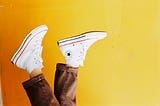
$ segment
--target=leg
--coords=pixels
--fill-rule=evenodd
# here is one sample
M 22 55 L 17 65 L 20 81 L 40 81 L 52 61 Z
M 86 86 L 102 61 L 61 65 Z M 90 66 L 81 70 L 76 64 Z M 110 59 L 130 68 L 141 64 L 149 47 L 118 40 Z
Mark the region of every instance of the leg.
M 57 101 L 57 100 L 53 94 L 51 89 L 49 85 L 42 74 L 41 70 L 43 66 L 42 61 L 43 63 L 42 55 L 41 57 L 42 49 L 43 49 L 41 44 L 44 36 L 48 29 L 47 26 L 43 25 L 40 26 L 32 30 L 26 37 L 17 51 L 12 58 L 12 63 L 18 67 L 28 72 L 30 76 L 31 79 L 23 83 L 23 85 L 26 91 L 32 105 L 33 106 L 59 106 L 59 104 Z
M 76 106 L 76 92 L 77 80 L 77 76 L 78 68 L 74 68 L 69 66 L 65 64 L 58 63 L 56 69 L 55 79 L 54 86 L 54 91 L 55 95 L 59 102 L 61 106 Z
M 31 76 L 30 80 L 23 82 L 23 86 L 26 91 L 27 94 L 32 105 L 33 106 L 60 106 L 57 100 L 53 94 L 51 89 L 48 83 L 45 79 L 43 75 L 40 70 L 35 70 L 29 75 Z
M 107 33 L 99 31 L 100 32 L 90 32 L 84 33 L 78 36 L 73 36 L 75 37 L 68 38 L 58 41 L 58 44 L 62 53 L 65 58 L 66 62 L 66 64 L 57 64 L 57 67 L 55 77 L 55 87 L 54 92 L 61 106 L 76 106 L 76 94 L 77 76 L 78 66 L 83 66 L 83 62 L 85 59 L 86 53 L 88 49 L 92 44 L 98 40 L 105 38 Z

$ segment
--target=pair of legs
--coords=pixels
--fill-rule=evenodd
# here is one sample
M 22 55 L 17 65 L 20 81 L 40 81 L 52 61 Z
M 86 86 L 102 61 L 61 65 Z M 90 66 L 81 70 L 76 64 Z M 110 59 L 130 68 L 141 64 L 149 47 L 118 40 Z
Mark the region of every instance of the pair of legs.
M 78 68 L 79 66 L 83 66 L 83 62 L 85 59 L 86 54 L 89 47 L 95 42 L 100 39 L 102 39 L 106 37 L 106 33 L 104 32 L 90 32 L 84 33 L 80 35 L 69 38 L 64 39 L 57 42 L 60 49 L 66 61 L 66 63 L 65 64 L 59 63 L 57 64 L 56 69 L 54 84 L 54 94 L 52 91 L 48 83 L 45 79 L 43 75 L 41 70 L 43 67 L 43 60 L 41 55 L 42 53 L 42 40 L 48 29 L 46 25 L 42 25 L 32 30 L 26 37 L 19 48 L 14 55 L 11 60 L 13 64 L 22 69 L 27 71 L 30 75 L 30 79 L 27 81 L 23 82 L 23 86 L 26 91 L 27 94 L 32 105 L 33 106 L 76 106 L 76 92 L 77 78 Z
M 41 72 L 41 70 L 33 70 L 33 72 L 29 75 L 31 76 L 30 80 L 23 82 L 23 86 L 26 91 L 32 105 L 33 106 L 76 106 L 76 94 L 77 76 L 78 68 L 74 68 L 67 65 L 66 64 L 58 63 L 56 67 L 55 79 L 54 84 L 54 95 L 48 83 Z

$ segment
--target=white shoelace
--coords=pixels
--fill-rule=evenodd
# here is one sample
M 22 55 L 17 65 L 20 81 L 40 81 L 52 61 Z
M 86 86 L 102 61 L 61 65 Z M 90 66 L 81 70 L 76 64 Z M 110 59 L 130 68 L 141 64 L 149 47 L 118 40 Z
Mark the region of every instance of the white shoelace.
M 43 47 L 41 45 L 41 40 L 37 39 L 33 45 L 32 52 L 35 63 L 35 64 L 39 64 L 43 62 L 41 55 L 42 53 L 42 49 Z

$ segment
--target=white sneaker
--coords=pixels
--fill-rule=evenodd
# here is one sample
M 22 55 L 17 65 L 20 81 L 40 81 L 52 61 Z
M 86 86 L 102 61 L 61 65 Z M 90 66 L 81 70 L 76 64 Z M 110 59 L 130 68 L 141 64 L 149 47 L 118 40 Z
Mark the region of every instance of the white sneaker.
M 90 32 L 84 33 L 78 36 L 76 36 L 62 40 L 61 40 L 57 42 L 59 46 L 62 53 L 66 60 L 66 64 L 67 64 L 73 67 L 83 66 L 83 62 L 85 59 L 86 54 L 88 49 L 92 44 L 98 40 L 105 38 L 107 35 L 107 33 L 106 32 L 102 32 L 98 31 L 100 32 Z
M 31 73 L 33 69 L 41 69 L 43 66 L 42 61 L 43 63 L 42 57 L 41 59 L 42 48 L 41 43 L 42 45 L 42 40 L 48 29 L 49 28 L 45 25 L 40 25 L 42 26 L 39 26 L 31 31 L 26 37 L 19 48 L 14 55 L 11 60 L 13 64 L 14 64 L 18 67 L 25 70 L 29 73 Z

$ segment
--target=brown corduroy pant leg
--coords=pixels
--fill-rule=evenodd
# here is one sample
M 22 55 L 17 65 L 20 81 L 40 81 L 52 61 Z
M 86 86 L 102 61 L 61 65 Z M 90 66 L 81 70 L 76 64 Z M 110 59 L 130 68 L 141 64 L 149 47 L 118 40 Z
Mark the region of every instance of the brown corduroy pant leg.
M 54 91 L 55 95 L 53 94 L 51 89 L 48 83 L 45 79 L 43 75 L 42 74 L 38 74 L 40 75 L 34 77 L 27 81 L 23 82 L 23 86 L 26 91 L 27 94 L 32 105 L 33 106 L 76 106 L 76 94 L 77 76 L 78 68 L 74 68 L 70 67 L 65 64 L 58 63 L 56 69 L 55 79 L 54 86 Z
M 78 68 L 76 68 L 70 67 L 65 64 L 58 63 L 56 69 L 55 79 L 54 86 L 54 91 L 55 95 L 58 100 L 60 104 L 60 106 L 76 106 L 76 92 L 77 80 L 77 76 Z
M 60 106 L 57 100 L 53 94 L 51 89 L 48 83 L 45 79 L 43 75 L 42 74 L 38 74 L 40 75 L 36 76 L 25 82 L 23 82 L 23 86 L 26 91 L 27 94 L 29 98 L 30 102 L 32 106 Z

